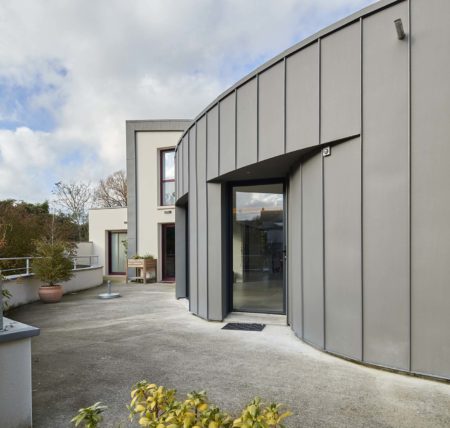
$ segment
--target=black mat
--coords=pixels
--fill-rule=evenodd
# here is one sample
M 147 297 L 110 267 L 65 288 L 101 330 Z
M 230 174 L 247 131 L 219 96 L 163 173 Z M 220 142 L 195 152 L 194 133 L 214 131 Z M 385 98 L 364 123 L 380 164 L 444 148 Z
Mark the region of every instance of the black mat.
M 232 330 L 255 331 L 261 331 L 265 328 L 265 324 L 251 323 L 228 323 L 221 329 Z

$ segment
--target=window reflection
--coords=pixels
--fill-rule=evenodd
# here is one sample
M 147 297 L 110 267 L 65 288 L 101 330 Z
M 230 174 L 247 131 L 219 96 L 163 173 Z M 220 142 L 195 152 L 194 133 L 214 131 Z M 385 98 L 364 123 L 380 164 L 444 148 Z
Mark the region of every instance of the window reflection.
M 237 186 L 233 188 L 233 221 L 232 225 L 233 243 L 232 251 L 233 277 L 233 309 L 243 311 L 283 313 L 284 309 L 283 255 L 284 243 L 283 187 L 282 183 L 250 186 Z
M 175 205 L 175 151 L 171 149 L 172 150 L 165 150 L 160 152 L 161 159 L 160 186 L 160 204 L 164 206 L 169 205 Z

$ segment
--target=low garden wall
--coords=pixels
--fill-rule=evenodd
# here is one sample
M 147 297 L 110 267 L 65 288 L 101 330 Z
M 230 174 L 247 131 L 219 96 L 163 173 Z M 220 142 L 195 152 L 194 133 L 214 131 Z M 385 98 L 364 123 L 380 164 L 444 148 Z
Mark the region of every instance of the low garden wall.
M 33 302 L 39 300 L 38 290 L 42 282 L 32 274 L 6 278 L 3 283 L 3 288 L 8 290 L 12 296 L 8 301 L 9 307 L 14 307 Z M 62 283 L 65 294 L 91 288 L 95 287 L 103 283 L 103 270 L 102 266 L 93 266 L 74 270 L 74 276 L 69 281 Z

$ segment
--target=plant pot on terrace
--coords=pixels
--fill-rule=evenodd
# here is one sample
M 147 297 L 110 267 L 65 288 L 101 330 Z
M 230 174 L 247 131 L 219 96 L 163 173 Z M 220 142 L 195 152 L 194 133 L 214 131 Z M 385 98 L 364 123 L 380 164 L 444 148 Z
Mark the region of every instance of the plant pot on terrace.
M 73 246 L 69 243 L 61 241 L 57 241 L 41 240 L 36 243 L 36 252 L 37 258 L 33 260 L 32 266 L 32 270 L 36 277 L 44 283 L 39 289 L 38 293 L 41 301 L 45 303 L 55 303 L 61 300 L 63 293 L 63 287 L 58 283 L 69 280 L 73 276 L 71 256 L 73 251 Z

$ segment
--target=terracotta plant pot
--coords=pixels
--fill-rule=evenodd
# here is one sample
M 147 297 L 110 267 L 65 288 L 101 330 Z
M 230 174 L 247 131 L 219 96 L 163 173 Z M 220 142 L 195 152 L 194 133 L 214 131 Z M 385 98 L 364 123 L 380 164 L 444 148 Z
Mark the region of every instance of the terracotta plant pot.
M 38 291 L 39 297 L 42 302 L 47 303 L 56 303 L 60 301 L 61 301 L 63 294 L 63 287 L 60 285 L 56 285 L 52 286 L 41 286 Z

